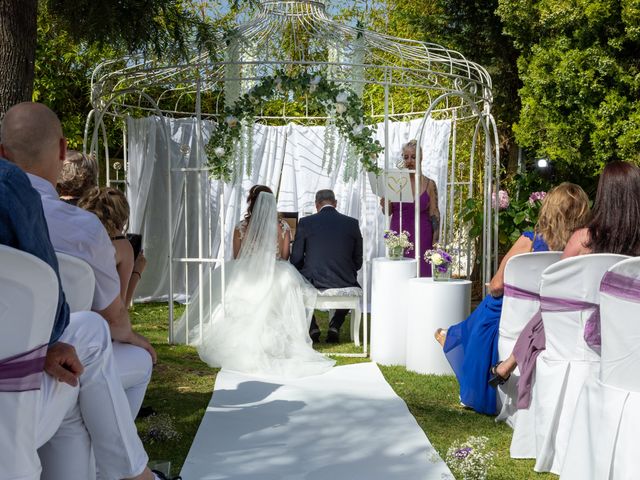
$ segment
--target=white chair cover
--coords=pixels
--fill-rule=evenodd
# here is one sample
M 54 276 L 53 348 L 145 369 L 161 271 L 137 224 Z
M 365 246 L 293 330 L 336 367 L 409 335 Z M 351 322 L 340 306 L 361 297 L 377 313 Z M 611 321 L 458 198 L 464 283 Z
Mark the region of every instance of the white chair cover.
M 59 265 L 59 272 L 64 293 L 71 312 L 90 311 L 92 306 L 95 287 L 95 277 L 92 269 L 90 265 L 81 259 L 60 252 L 56 252 Z
M 600 356 L 584 340 L 585 324 L 594 311 L 594 308 L 575 311 L 546 311 L 543 307 L 542 314 L 546 340 L 546 348 L 537 359 L 535 377 L 530 408 L 535 416 L 536 452 L 534 471 L 560 473 L 567 447 L 568 437 L 579 393 L 588 377 L 599 374 Z M 543 272 L 540 293 L 544 303 L 545 297 L 599 304 L 600 298 L 599 290 L 601 279 L 611 266 L 628 257 L 614 254 L 592 254 L 565 259 L 549 267 Z M 512 441 L 516 440 L 517 428 Z
M 0 369 L 6 359 L 28 352 L 48 343 L 50 337 L 55 316 L 58 299 L 58 281 L 54 271 L 44 262 L 34 256 L 6 246 L 0 246 L 0 326 L 2 333 L 0 340 Z M 36 432 L 37 407 L 40 394 L 40 390 L 12 391 L 11 387 L 0 388 L 0 477 L 4 480 L 35 480 L 40 478 L 40 463 L 37 455 Z
M 520 333 L 531 318 L 538 310 L 540 302 L 536 299 L 525 299 L 504 295 L 499 328 L 498 350 L 500 359 L 508 358 Z M 534 252 L 517 255 L 509 259 L 505 268 L 504 283 L 511 286 L 537 294 L 539 293 L 540 281 L 542 273 L 547 267 L 560 259 L 561 252 Z M 498 389 L 498 407 L 500 411 L 495 421 L 504 421 L 513 428 L 518 414 L 516 405 L 517 395 L 517 383 L 520 372 L 516 369 L 507 382 Z M 512 452 L 513 458 L 522 458 L 520 452 Z
M 609 271 L 627 277 L 635 285 L 628 291 L 627 298 L 635 295 L 636 301 L 602 290 L 600 300 L 601 330 L 601 366 L 599 379 L 589 379 L 580 393 L 569 438 L 561 476 L 561 480 L 637 480 L 640 470 L 637 448 L 640 426 L 640 335 L 640 258 L 633 258 L 614 265 Z

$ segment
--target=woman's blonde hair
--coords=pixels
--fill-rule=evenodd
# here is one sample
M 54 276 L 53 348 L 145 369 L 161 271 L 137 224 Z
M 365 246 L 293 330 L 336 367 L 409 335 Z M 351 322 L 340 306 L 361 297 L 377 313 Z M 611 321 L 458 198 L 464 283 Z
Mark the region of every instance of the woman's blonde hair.
M 111 238 L 112 237 L 122 234 L 128 222 L 130 211 L 128 202 L 125 196 L 120 190 L 109 187 L 94 187 L 85 194 L 78 202 L 78 206 L 95 214 L 100 220 Z
M 417 154 L 417 150 L 418 144 L 417 139 L 412 139 L 402 145 L 402 150 L 404 153 L 404 150 L 410 148 L 414 149 Z M 420 148 L 420 152 L 421 158 L 423 155 L 423 151 L 421 146 Z
M 57 180 L 57 191 L 60 196 L 68 196 L 78 198 L 84 194 L 91 188 L 97 186 L 98 166 L 94 155 L 85 155 L 81 152 L 73 150 L 68 150 Z
M 548 192 L 543 201 L 535 229 L 536 234 L 541 236 L 548 245 L 550 250 L 563 250 L 574 231 L 585 226 L 590 218 L 589 200 L 585 192 L 580 186 L 567 182 L 563 182 Z

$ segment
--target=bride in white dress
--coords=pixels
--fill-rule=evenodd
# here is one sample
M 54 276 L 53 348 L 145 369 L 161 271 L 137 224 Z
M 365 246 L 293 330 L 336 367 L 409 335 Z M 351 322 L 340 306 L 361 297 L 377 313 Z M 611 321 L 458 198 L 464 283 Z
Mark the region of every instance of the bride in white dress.
M 219 302 L 212 308 L 211 321 L 204 325 L 201 342 L 197 346 L 201 359 L 211 366 L 247 373 L 284 377 L 299 377 L 323 373 L 333 366 L 334 361 L 315 351 L 308 333 L 311 315 L 315 301 L 316 291 L 287 260 L 289 256 L 290 230 L 286 222 L 278 220 L 275 198 L 268 187 L 257 185 L 251 189 L 248 201 L 249 205 L 245 219 L 237 225 L 234 234 L 234 260 L 226 263 L 226 287 L 223 302 Z

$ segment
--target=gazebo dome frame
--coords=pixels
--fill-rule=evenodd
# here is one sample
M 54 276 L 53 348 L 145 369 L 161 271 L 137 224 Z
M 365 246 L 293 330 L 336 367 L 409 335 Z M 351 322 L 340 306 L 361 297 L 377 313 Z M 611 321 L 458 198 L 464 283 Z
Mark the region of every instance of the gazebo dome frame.
M 453 212 L 457 193 L 472 198 L 477 187 L 474 177 L 479 157 L 482 162 L 482 185 L 484 217 L 482 251 L 482 281 L 486 283 L 497 266 L 497 206 L 492 205 L 491 193 L 498 190 L 499 154 L 496 122 L 491 114 L 492 94 L 491 78 L 485 69 L 457 52 L 435 44 L 392 37 L 334 21 L 327 15 L 324 0 L 261 0 L 257 15 L 231 32 L 221 32 L 215 42 L 186 62 L 169 62 L 132 56 L 98 65 L 92 75 L 92 110 L 86 123 L 84 149 L 97 153 L 101 131 L 103 138 L 107 184 L 114 183 L 106 138 L 105 119 L 152 113 L 162 118 L 196 117 L 197 121 L 195 131 L 200 161 L 196 173 L 201 180 L 208 175 L 201 124 L 203 120 L 219 121 L 224 119 L 225 109 L 259 80 L 278 71 L 306 71 L 320 73 L 330 80 L 346 85 L 360 97 L 371 119 L 383 122 L 387 141 L 389 122 L 395 119 L 423 119 L 418 138 L 420 143 L 428 117 L 452 121 L 451 144 L 448 173 L 445 210 L 441 219 L 441 237 L 446 245 L 460 240 L 461 225 Z M 269 109 L 254 117 L 256 122 L 270 123 L 292 121 L 318 125 L 331 119 L 312 110 L 307 99 L 303 114 L 291 112 L 287 101 L 277 115 Z M 220 264 L 224 273 L 224 241 L 216 258 L 206 258 L 204 245 L 197 258 L 176 258 L 170 249 L 169 262 L 169 299 L 174 298 L 173 269 L 175 263 L 198 263 L 201 285 L 205 263 Z M 457 159 L 457 125 L 470 124 L 472 133 L 468 155 L 468 172 Z M 385 148 L 382 161 L 383 172 L 393 167 L 390 152 Z M 167 157 L 168 176 L 185 174 L 187 169 L 174 169 Z M 399 111 L 397 99 L 407 97 L 412 108 Z M 170 300 L 170 328 L 169 341 L 173 342 L 173 305 Z M 172 239 L 172 219 L 168 218 L 168 240 Z M 169 180 L 167 188 L 169 206 L 173 194 Z M 128 167 L 125 136 L 125 173 Z M 421 162 L 419 157 L 416 166 L 419 174 Z M 471 259 L 470 244 L 465 247 Z M 198 209 L 206 208 L 199 200 Z M 466 275 L 471 271 L 468 260 Z

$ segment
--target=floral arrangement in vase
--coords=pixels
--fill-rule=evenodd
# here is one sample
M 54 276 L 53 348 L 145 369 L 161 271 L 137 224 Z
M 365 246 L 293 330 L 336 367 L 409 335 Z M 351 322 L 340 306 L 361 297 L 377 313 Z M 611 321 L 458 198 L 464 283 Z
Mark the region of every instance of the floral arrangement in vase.
M 424 255 L 424 260 L 432 265 L 432 273 L 434 280 L 449 280 L 451 273 L 451 266 L 453 261 L 453 257 L 436 243 L 433 249 L 427 250 Z
M 474 436 L 469 436 L 467 440 L 461 443 L 454 443 L 448 450 L 446 456 L 446 462 L 456 477 L 461 480 L 485 480 L 495 454 L 487 450 L 488 438 L 483 436 L 478 437 Z
M 406 231 L 402 231 L 399 235 L 396 231 L 389 230 L 385 230 L 384 235 L 384 241 L 388 254 L 388 258 L 393 259 L 399 259 L 404 256 L 404 252 L 413 248 L 413 244 L 409 240 L 410 233 Z

